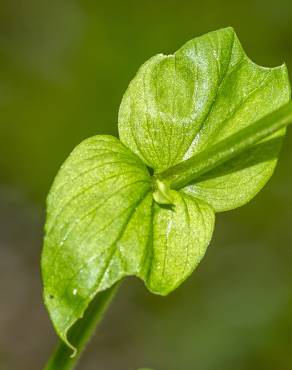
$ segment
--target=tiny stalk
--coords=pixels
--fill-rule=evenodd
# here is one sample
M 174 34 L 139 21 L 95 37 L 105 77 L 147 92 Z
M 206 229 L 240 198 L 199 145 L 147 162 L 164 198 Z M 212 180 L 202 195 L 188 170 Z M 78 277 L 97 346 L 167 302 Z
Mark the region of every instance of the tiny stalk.
M 153 193 L 153 197 L 155 201 L 159 204 L 164 205 L 168 205 L 173 204 L 174 199 L 173 198 L 172 196 L 170 187 L 164 182 L 158 179 L 155 179 L 154 183 L 155 189 Z

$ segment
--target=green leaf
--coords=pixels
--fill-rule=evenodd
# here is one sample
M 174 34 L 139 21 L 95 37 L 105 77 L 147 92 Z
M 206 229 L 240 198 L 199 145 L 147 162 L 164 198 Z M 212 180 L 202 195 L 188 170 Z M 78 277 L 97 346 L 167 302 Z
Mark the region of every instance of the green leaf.
M 164 170 L 198 153 L 235 133 L 289 101 L 290 95 L 290 87 L 286 67 L 268 68 L 257 66 L 246 56 L 232 28 L 226 28 L 194 39 L 187 43 L 173 55 L 157 55 L 144 64 L 140 69 L 125 94 L 121 105 L 119 117 L 119 131 L 122 142 L 134 151 L 146 164 L 154 169 L 156 173 Z M 281 131 L 272 137 L 270 142 L 259 145 L 242 156 L 233 160 L 187 187 L 185 191 L 208 202 L 217 211 L 229 210 L 245 204 L 264 186 L 273 172 L 281 145 L 281 137 L 285 131 Z M 272 140 L 275 136 L 279 139 Z
M 119 117 L 119 129 L 121 141 L 111 136 L 96 136 L 86 140 L 75 149 L 60 169 L 48 197 L 47 208 L 46 234 L 42 257 L 42 270 L 44 285 L 44 299 L 57 333 L 68 345 L 67 332 L 83 314 L 96 294 L 110 287 L 126 276 L 136 276 L 143 280 L 150 291 L 162 295 L 170 293 L 190 275 L 204 255 L 212 235 L 216 212 L 234 208 L 246 203 L 263 187 L 273 172 L 284 132 L 277 130 L 290 122 L 291 104 L 254 124 L 254 122 L 289 101 L 290 90 L 287 72 L 285 66 L 270 69 L 257 66 L 247 58 L 233 30 L 228 28 L 191 40 L 172 56 L 158 55 L 143 65 L 129 87 L 122 101 Z
M 193 270 L 204 255 L 213 231 L 214 211 L 203 201 L 172 190 L 173 205 L 168 207 L 159 205 L 153 201 L 152 182 L 147 169 L 140 159 L 115 138 L 108 136 L 97 136 L 86 140 L 77 147 L 65 162 L 56 178 L 48 198 L 47 207 L 46 235 L 42 258 L 42 268 L 44 284 L 44 299 L 57 332 L 68 345 L 67 334 L 70 327 L 81 317 L 91 301 L 97 293 L 108 288 L 125 276 L 134 275 L 144 280 L 148 288 L 153 292 L 164 295 L 176 288 Z
M 97 136 L 86 140 L 77 147 L 64 164 L 55 180 L 47 201 L 47 211 L 46 234 L 42 258 L 42 268 L 44 284 L 44 298 L 57 332 L 65 342 L 68 330 L 78 318 L 82 317 L 84 311 L 97 292 L 106 289 L 128 272 L 137 273 L 144 259 L 150 221 L 152 196 L 148 195 L 151 185 L 150 177 L 144 164 L 115 138 L 108 136 Z M 123 240 L 128 239 L 131 244 L 131 236 L 132 242 L 136 242 L 134 251 L 130 244 L 126 251 Z M 129 233 L 132 227 L 135 234 Z
M 194 198 L 183 193 L 173 191 L 173 205 L 170 207 L 161 206 L 155 203 L 153 222 L 153 241 L 151 263 L 151 267 L 146 279 L 146 286 L 153 292 L 165 295 L 181 284 L 191 273 L 198 264 L 204 255 L 211 238 L 213 232 L 214 222 L 214 212 L 211 206 L 201 200 Z

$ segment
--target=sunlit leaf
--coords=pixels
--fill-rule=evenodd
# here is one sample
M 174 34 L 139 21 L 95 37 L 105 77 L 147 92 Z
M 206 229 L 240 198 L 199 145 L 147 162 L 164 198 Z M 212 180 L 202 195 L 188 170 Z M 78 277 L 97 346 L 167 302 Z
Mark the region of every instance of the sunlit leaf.
M 172 55 L 156 55 L 141 67 L 125 94 L 121 105 L 119 117 L 119 131 L 121 140 L 145 162 L 157 172 L 164 170 L 196 154 L 245 127 L 289 101 L 290 95 L 290 87 L 286 67 L 266 68 L 254 64 L 245 54 L 232 28 L 227 28 L 193 39 Z M 273 172 L 281 145 L 282 131 L 273 136 L 273 140 L 259 145 L 248 153 L 230 162 L 187 187 L 186 191 L 208 202 L 217 211 L 229 210 L 245 204 L 265 185 Z
M 44 298 L 57 332 L 63 340 L 67 342 L 67 331 L 82 315 L 96 294 L 110 287 L 124 276 L 134 275 L 144 280 L 149 289 L 153 292 L 164 295 L 176 288 L 193 270 L 202 258 L 212 235 L 214 219 L 214 211 L 204 201 L 173 191 L 173 206 L 162 207 L 153 201 L 151 178 L 146 167 L 139 158 L 114 137 L 106 136 L 96 136 L 81 143 L 73 152 L 62 167 L 55 181 L 48 198 L 47 212 L 46 235 L 42 258 L 42 266 L 44 285 Z
M 86 140 L 75 149 L 60 169 L 48 197 L 47 208 L 46 234 L 42 258 L 45 302 L 58 335 L 69 345 L 66 333 L 82 315 L 97 293 L 107 289 L 126 276 L 138 276 L 152 293 L 166 295 L 180 285 L 192 272 L 204 256 L 212 235 L 216 212 L 238 207 L 250 200 L 266 183 L 274 170 L 283 135 L 283 130 L 267 137 L 235 158 L 227 161 L 180 188 L 173 189 L 169 183 L 160 178 L 158 173 L 201 153 L 246 127 L 287 102 L 291 96 L 287 72 L 284 66 L 271 69 L 257 66 L 247 58 L 233 30 L 226 28 L 195 39 L 189 42 L 173 55 L 168 56 L 160 55 L 154 57 L 143 65 L 129 87 L 122 101 L 119 117 L 119 128 L 121 141 L 111 136 L 96 136 Z

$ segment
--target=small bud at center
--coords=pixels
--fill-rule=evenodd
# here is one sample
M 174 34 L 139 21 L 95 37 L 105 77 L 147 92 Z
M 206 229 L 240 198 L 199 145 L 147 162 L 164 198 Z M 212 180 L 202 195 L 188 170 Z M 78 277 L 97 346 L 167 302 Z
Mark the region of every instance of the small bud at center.
M 156 185 L 156 189 L 153 193 L 153 197 L 154 199 L 158 204 L 169 205 L 174 203 L 174 199 L 171 193 L 172 193 L 172 191 L 169 186 L 162 181 L 158 179 L 157 178 L 155 185 Z

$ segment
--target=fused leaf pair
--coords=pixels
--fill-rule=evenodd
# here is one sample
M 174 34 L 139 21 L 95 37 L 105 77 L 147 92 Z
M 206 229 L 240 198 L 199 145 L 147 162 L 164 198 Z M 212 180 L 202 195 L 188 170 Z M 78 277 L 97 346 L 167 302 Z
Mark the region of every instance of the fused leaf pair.
M 110 287 L 125 276 L 134 275 L 142 279 L 151 292 L 166 295 L 180 285 L 199 263 L 204 254 L 212 236 L 215 213 L 236 208 L 248 202 L 267 182 L 275 167 L 284 132 L 280 131 L 259 143 L 247 152 L 219 166 L 181 189 L 173 190 L 169 184 L 150 175 L 152 171 L 157 174 L 195 155 L 235 133 L 289 101 L 290 89 L 286 66 L 270 69 L 257 66 L 247 58 L 233 30 L 226 28 L 197 38 L 187 43 L 172 56 L 157 55 L 144 64 L 130 84 L 121 104 L 119 116 L 119 128 L 120 140 L 110 136 L 97 136 L 87 139 L 75 148 L 58 173 L 48 198 L 46 234 L 42 258 L 45 302 L 57 332 L 63 340 L 67 342 L 67 330 L 81 317 L 91 301 L 97 293 Z

